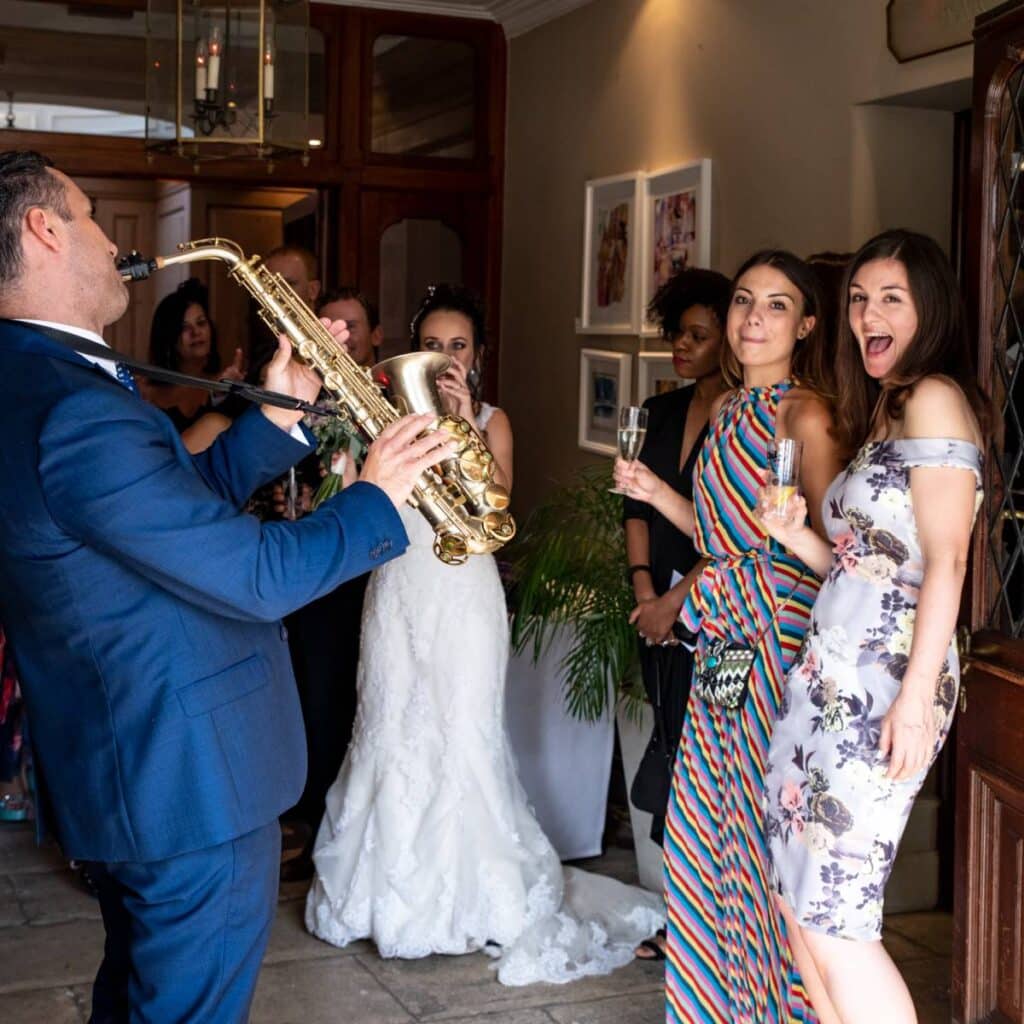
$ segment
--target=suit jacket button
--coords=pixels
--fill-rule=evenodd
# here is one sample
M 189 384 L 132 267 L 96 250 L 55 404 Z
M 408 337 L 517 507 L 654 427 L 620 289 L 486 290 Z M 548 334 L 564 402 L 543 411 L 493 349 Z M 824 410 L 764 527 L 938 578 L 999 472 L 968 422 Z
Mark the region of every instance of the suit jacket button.
M 282 622 L 279 627 L 280 639 L 283 641 L 287 641 L 288 637 L 288 631 L 286 626 Z

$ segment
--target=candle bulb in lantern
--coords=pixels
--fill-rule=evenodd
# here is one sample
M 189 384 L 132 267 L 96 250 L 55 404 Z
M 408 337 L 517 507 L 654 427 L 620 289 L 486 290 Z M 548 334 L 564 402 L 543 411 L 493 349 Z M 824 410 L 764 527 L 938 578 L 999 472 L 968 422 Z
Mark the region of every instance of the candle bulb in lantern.
M 211 32 L 209 47 L 209 54 L 207 70 L 207 88 L 213 91 L 217 90 L 219 86 L 219 79 L 222 44 L 220 26 L 214 26 Z
M 274 57 L 272 47 L 268 44 L 264 52 L 264 71 L 263 95 L 265 101 L 272 101 L 274 98 Z
M 198 100 L 206 100 L 207 76 L 207 51 L 205 42 L 200 38 L 196 48 L 195 69 L 195 98 Z

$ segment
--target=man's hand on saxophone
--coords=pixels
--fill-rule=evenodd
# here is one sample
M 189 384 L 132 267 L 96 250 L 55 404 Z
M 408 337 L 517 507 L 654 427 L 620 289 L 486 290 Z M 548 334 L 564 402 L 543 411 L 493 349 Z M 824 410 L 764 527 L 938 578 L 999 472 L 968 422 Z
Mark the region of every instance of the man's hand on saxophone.
M 316 401 L 322 387 L 322 381 L 316 371 L 292 357 L 292 345 L 284 334 L 278 336 L 278 350 L 266 368 L 264 386 L 269 390 L 289 395 L 311 403 Z M 287 432 L 303 418 L 303 412 L 264 405 L 261 410 L 274 424 Z M 323 318 L 321 321 L 339 343 L 343 342 L 349 334 L 345 320 L 331 321 Z
M 387 426 L 369 447 L 359 479 L 374 484 L 383 490 L 397 508 L 401 508 L 409 497 L 417 480 L 425 470 L 453 454 L 457 444 L 447 432 L 432 430 L 419 436 L 437 418 L 432 414 L 407 415 Z

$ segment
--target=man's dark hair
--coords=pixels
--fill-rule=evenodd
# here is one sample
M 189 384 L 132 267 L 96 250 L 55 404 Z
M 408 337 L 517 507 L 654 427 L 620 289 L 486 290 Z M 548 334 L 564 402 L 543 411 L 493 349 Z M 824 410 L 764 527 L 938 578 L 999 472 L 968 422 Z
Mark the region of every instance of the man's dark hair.
M 379 326 L 379 315 L 376 307 L 363 293 L 353 286 L 341 286 L 327 292 L 320 297 L 319 304 L 320 309 L 331 303 L 339 301 L 356 301 L 362 306 L 366 314 L 369 327 L 371 332 Z
M 45 207 L 51 209 L 66 222 L 73 219 L 67 200 L 66 191 L 61 182 L 47 170 L 54 165 L 49 159 L 35 151 L 8 151 L 0 153 L 0 290 L 4 290 L 16 281 L 21 274 L 23 262 L 21 236 L 23 219 L 32 207 Z

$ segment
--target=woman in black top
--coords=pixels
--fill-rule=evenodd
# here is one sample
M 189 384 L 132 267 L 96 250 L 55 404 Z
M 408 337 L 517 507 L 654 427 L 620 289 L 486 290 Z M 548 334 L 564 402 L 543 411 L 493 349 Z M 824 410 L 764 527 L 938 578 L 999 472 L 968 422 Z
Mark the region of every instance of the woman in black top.
M 643 684 L 655 715 L 654 732 L 631 789 L 635 805 L 653 814 L 651 838 L 661 843 L 673 763 L 688 699 L 693 664 L 690 650 L 678 642 L 673 631 L 681 606 L 700 565 L 692 540 L 650 506 L 627 498 L 624 502 L 624 522 L 630 577 L 637 603 L 629 620 L 638 627 Z M 660 288 L 651 303 L 649 316 L 658 323 L 663 337 L 672 343 L 673 368 L 689 385 L 649 398 L 644 404 L 649 416 L 646 438 L 639 459 L 686 498 L 692 498 L 694 465 L 706 434 L 711 403 L 725 387 L 720 370 L 720 351 L 731 286 L 726 276 L 703 268 L 680 271 Z M 643 958 L 660 958 L 661 936 L 645 942 L 637 954 Z M 683 578 L 672 586 L 674 572 Z

